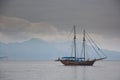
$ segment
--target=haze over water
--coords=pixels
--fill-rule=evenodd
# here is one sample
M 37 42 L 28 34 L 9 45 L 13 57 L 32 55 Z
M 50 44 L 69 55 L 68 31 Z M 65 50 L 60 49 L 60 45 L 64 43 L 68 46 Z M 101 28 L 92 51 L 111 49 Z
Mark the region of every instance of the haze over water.
M 72 41 L 67 37 L 71 32 L 72 28 L 75 23 L 77 30 L 77 35 L 82 36 L 82 29 L 85 28 L 88 33 L 92 36 L 94 41 L 99 44 L 105 52 L 107 56 L 107 60 L 120 60 L 120 0 L 0 0 L 0 76 L 0 80 L 120 80 L 120 61 L 101 61 L 97 62 L 92 66 L 64 66 L 60 62 L 46 61 L 31 61 L 34 60 L 45 60 L 56 59 L 57 57 L 61 57 L 65 55 L 70 52 L 71 48 L 69 49 L 67 44 Z M 19 61 L 1 61 L 4 58 L 8 58 L 8 60 L 21 60 Z M 22 60 L 32 60 L 30 61 L 20 61 Z
M 0 80 L 120 80 L 120 61 L 100 61 L 96 62 L 93 66 L 65 66 L 60 63 L 61 62 L 45 61 L 0 61 Z

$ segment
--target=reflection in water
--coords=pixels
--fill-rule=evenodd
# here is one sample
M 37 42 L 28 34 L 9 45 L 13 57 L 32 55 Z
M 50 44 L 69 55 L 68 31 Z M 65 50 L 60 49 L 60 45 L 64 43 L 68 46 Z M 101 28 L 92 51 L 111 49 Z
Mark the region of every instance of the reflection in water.
M 86 66 L 84 66 L 82 67 L 83 79 L 81 80 L 86 80 L 86 68 L 87 70 Z
M 72 80 L 87 80 L 86 77 L 87 79 L 86 68 L 87 70 L 86 66 L 72 66 L 71 69 L 73 71 L 71 71 L 73 75 L 72 78 Z
M 76 80 L 77 80 L 77 69 L 76 68 L 78 67 L 74 66 L 73 69 L 73 79 Z
M 96 66 L 65 66 L 59 63 L 54 62 L 42 61 L 11 61 L 0 61 L 0 80 L 120 80 L 120 61 L 106 61 L 98 62 L 94 65 Z

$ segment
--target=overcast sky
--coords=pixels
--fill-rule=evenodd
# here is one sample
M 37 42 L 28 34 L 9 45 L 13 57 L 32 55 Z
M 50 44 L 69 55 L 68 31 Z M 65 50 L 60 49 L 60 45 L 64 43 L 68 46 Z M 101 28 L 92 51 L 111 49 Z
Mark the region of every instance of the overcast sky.
M 19 42 L 31 39 L 32 38 L 39 38 L 48 41 L 52 41 L 63 40 L 72 28 L 74 24 L 76 25 L 78 29 L 77 31 L 80 35 L 82 31 L 81 29 L 85 28 L 85 29 L 96 37 L 97 42 L 102 45 L 105 49 L 120 51 L 120 25 L 120 1 L 118 0 L 1 0 L 0 3 L 0 41 L 5 43 L 12 42 Z

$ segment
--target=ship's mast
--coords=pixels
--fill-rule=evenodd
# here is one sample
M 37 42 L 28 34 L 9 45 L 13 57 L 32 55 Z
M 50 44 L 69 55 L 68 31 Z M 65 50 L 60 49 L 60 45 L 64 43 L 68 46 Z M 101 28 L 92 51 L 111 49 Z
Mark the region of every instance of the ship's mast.
M 86 42 L 85 37 L 85 28 L 83 31 L 83 47 L 84 51 L 83 49 L 84 53 L 84 62 L 85 60 L 85 40 Z
M 75 60 L 76 58 L 76 29 L 74 24 L 74 48 Z

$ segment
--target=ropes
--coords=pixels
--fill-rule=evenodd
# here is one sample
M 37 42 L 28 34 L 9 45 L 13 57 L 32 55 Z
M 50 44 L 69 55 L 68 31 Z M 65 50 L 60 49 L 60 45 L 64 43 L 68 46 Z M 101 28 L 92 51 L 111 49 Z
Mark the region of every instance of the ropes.
M 101 49 L 97 46 L 97 44 L 92 40 L 92 38 L 89 36 L 89 34 L 86 32 L 88 37 L 88 40 L 93 48 L 99 56 L 100 55 L 99 52 L 102 53 L 102 55 L 104 55 L 105 56 L 105 54 L 101 51 Z M 98 51 L 96 49 L 95 47 L 97 47 Z M 94 43 L 92 44 L 92 43 Z M 93 46 L 93 45 L 95 45 Z M 96 46 L 94 47 L 94 46 Z M 90 39 L 90 40 L 89 40 Z M 98 51 L 99 51 L 99 52 Z
M 101 56 L 97 50 L 96 50 L 94 46 L 88 38 L 87 38 L 90 43 L 90 44 L 95 51 L 98 55 L 100 58 Z
M 85 30 L 84 29 L 83 44 L 82 44 L 82 48 L 81 48 L 81 57 L 84 57 L 84 60 L 85 60 L 85 58 L 88 58 L 88 54 L 86 54 L 86 50 L 85 50 L 86 47 L 85 46 L 87 45 L 85 43 L 86 42 L 85 37 L 86 37 L 89 43 L 89 42 L 93 50 L 95 51 L 96 54 L 97 54 L 97 56 L 102 57 L 102 56 L 105 56 L 106 57 L 105 54 L 100 50 L 100 48 L 97 46 L 97 44 L 92 40 L 92 38 L 90 37 L 87 32 L 85 32 Z M 76 47 L 76 43 L 78 43 L 76 42 L 76 31 L 75 31 L 75 27 L 74 28 L 72 28 L 71 32 L 69 33 L 69 38 L 70 36 L 73 35 L 72 33 L 72 31 L 74 31 L 74 37 L 73 40 L 74 40 L 74 42 L 73 41 L 71 46 L 72 46 L 72 51 L 71 51 L 72 53 L 71 53 L 71 56 L 73 56 L 73 52 L 75 54 L 75 58 L 76 58 L 76 54 L 77 52 L 76 52 L 77 50 L 76 49 L 78 48 Z M 86 33 L 86 36 L 85 36 L 85 33 Z M 84 53 L 84 56 L 83 56 L 83 53 Z M 89 48 L 89 46 L 87 48 Z M 74 46 L 74 49 L 73 46 Z M 100 53 L 102 53 L 100 54 Z M 101 55 L 101 54 L 103 54 Z M 74 45 L 73 45 L 74 44 Z M 91 49 L 91 48 L 90 49 Z

